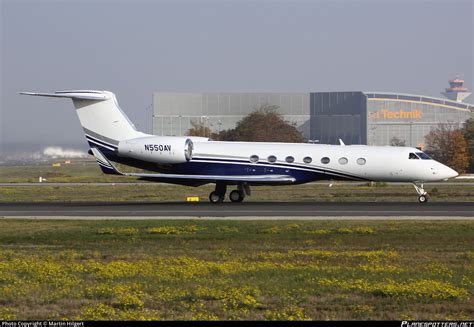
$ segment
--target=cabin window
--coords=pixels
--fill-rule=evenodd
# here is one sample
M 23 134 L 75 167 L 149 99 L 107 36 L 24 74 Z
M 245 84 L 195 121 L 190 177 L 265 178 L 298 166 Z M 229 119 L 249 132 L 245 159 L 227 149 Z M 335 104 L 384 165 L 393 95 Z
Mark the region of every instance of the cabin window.
M 293 163 L 295 159 L 294 158 L 293 156 L 287 156 L 285 159 L 286 162 L 289 163 Z
M 415 154 L 423 160 L 432 160 L 432 158 L 426 154 L 422 152 L 418 152 Z
M 259 161 L 259 157 L 256 155 L 252 155 L 250 158 L 250 162 L 255 163 Z
M 267 158 L 268 162 L 272 163 L 276 162 L 277 158 L 275 157 L 277 156 L 271 155 Z
M 358 158 L 357 160 L 357 164 L 361 165 L 365 165 L 366 163 L 366 159 L 362 158 Z
M 419 159 L 419 158 L 416 154 L 412 153 L 409 154 L 409 159 Z
M 308 156 L 309 157 L 304 157 L 303 160 L 304 163 L 309 164 L 312 162 L 312 158 Z
M 348 159 L 346 157 L 342 157 L 338 160 L 339 164 L 344 165 L 348 163 Z
M 321 163 L 326 164 L 328 164 L 330 161 L 331 160 L 327 157 L 323 157 L 321 160 Z

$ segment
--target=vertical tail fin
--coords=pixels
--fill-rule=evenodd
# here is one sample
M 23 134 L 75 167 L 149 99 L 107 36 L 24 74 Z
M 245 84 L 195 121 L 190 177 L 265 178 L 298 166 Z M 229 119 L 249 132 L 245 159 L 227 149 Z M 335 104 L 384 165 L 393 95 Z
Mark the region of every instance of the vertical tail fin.
M 40 96 L 64 98 L 69 98 L 72 100 L 86 137 L 91 147 L 98 147 L 102 149 L 106 152 L 110 151 L 115 152 L 120 141 L 147 135 L 137 131 L 135 127 L 120 108 L 115 96 L 112 92 L 104 91 L 78 90 L 76 91 L 58 91 L 54 93 L 37 93 L 21 92 L 21 94 L 36 96 Z

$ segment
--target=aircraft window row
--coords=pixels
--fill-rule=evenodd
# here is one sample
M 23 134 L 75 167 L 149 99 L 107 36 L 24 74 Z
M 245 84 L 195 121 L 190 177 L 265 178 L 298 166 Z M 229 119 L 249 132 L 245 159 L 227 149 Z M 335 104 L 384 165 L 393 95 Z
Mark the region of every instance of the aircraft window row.
M 345 157 L 341 157 L 338 161 L 340 165 L 345 165 L 348 163 L 348 159 Z M 366 159 L 364 158 L 358 158 L 356 162 L 360 165 L 365 165 L 366 163 Z M 331 160 L 327 157 L 323 157 L 321 160 L 321 163 L 324 164 L 328 164 L 330 161 Z
M 409 159 L 419 159 L 418 155 L 425 160 L 431 159 L 427 154 L 421 153 L 413 154 L 415 153 L 410 153 Z M 253 154 L 250 158 L 250 162 L 255 163 L 259 162 L 259 156 Z M 345 165 L 348 163 L 348 159 L 345 157 L 341 157 L 338 161 L 340 165 Z M 366 158 L 358 158 L 356 162 L 360 165 L 366 165 Z M 266 159 L 271 163 L 275 163 L 277 160 L 276 156 L 271 155 Z M 296 159 L 292 156 L 288 156 L 284 159 L 288 163 L 293 163 Z M 331 159 L 327 157 L 323 157 L 320 162 L 323 164 L 329 164 Z M 309 164 L 312 162 L 312 158 L 308 156 L 303 158 L 303 163 Z

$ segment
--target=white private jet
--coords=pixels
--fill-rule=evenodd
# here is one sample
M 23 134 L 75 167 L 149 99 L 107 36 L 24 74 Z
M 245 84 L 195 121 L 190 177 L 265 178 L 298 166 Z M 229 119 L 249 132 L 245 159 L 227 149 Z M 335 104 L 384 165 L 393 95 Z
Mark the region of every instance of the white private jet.
M 91 151 L 104 173 L 138 177 L 144 180 L 194 186 L 212 183 L 216 185 L 215 190 L 208 195 L 211 203 L 223 202 L 228 185 L 235 185 L 236 189 L 229 193 L 229 197 L 232 202 L 240 202 L 251 193 L 250 185 L 278 185 L 301 184 L 319 180 L 343 180 L 397 182 L 412 182 L 418 194 L 420 203 L 426 203 L 429 197 L 423 187 L 423 182 L 440 181 L 455 177 L 459 174 L 452 169 L 432 159 L 419 149 L 406 147 L 352 145 L 344 146 L 343 142 L 339 145 L 251 142 L 228 142 L 212 141 L 207 138 L 182 136 L 156 136 L 137 131 L 135 127 L 120 108 L 113 93 L 106 91 L 78 90 L 74 91 L 58 91 L 54 93 L 41 93 L 19 92 L 25 95 L 65 98 L 72 99 Z M 154 172 L 155 173 L 127 173 L 119 171 L 113 163 L 118 163 Z

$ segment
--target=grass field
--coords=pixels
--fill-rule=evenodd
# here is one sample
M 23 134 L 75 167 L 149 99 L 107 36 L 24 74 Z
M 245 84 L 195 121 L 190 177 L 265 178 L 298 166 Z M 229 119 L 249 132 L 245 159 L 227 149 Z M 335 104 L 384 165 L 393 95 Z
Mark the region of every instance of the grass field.
M 140 201 L 151 202 L 174 201 L 185 201 L 187 196 L 199 196 L 202 201 L 208 201 L 208 194 L 214 189 L 213 185 L 208 185 L 197 188 L 165 184 L 144 183 L 139 185 L 112 185 L 38 186 L 30 186 L 0 187 L 0 202 L 14 202 L 35 201 L 39 202 L 70 201 Z M 323 184 L 304 184 L 304 185 L 269 187 L 252 187 L 252 196 L 246 198 L 244 202 L 255 201 L 332 201 L 336 202 L 349 201 L 402 201 L 417 202 L 418 196 L 411 185 L 381 185 L 377 186 L 342 184 L 336 184 L 331 187 Z M 445 185 L 425 186 L 430 195 L 430 201 L 434 202 L 453 201 L 474 201 L 474 182 L 472 186 L 460 185 Z
M 470 221 L 198 221 L 74 221 L 0 220 L 0 319 L 205 319 L 318 319 L 412 319 L 427 320 L 450 319 L 474 319 L 474 223 Z
M 124 178 L 120 176 L 103 174 L 95 160 L 87 161 L 72 161 L 71 164 L 66 164 L 62 161 L 57 161 L 41 162 L 36 165 L 0 166 L 0 183 L 38 182 L 39 176 L 46 178 L 47 182 L 56 182 L 60 183 L 65 182 L 119 182 L 123 183 L 130 182 L 137 182 L 135 177 Z M 62 163 L 61 167 L 53 167 L 52 163 Z M 132 168 L 128 168 L 127 171 L 136 171 Z

